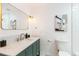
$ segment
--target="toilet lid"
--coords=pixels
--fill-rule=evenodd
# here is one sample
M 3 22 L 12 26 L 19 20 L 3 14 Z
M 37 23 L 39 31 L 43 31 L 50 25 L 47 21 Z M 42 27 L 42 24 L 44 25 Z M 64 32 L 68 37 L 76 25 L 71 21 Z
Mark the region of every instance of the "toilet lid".
M 67 52 L 63 51 L 59 51 L 59 56 L 72 56 Z

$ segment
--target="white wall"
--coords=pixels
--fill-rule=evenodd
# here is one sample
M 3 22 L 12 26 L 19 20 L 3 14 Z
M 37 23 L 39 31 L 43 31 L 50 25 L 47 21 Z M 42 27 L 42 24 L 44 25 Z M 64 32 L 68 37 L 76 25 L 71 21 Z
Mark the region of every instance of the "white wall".
M 31 3 L 33 4 L 12 4 L 17 7 L 26 13 L 27 13 L 35 17 L 36 20 L 30 21 L 29 24 L 29 30 L 30 34 L 33 34 L 40 35 L 41 43 L 41 55 L 56 55 L 56 50 L 55 52 L 56 49 L 54 48 L 56 48 L 54 44 L 54 40 L 56 39 L 63 40 L 68 40 L 68 44 L 62 48 L 64 48 L 64 50 L 71 52 L 71 4 L 44 4 L 40 3 L 36 4 Z M 55 19 L 54 16 L 56 15 L 60 15 L 61 16 L 63 14 L 67 14 L 68 18 L 67 25 L 67 32 L 55 32 L 54 29 L 54 23 Z
M 75 3 L 72 5 L 72 38 L 73 38 L 72 42 L 73 54 L 78 53 L 79 55 L 79 45 L 78 47 L 79 43 L 79 4 Z
M 68 40 L 68 44 L 67 45 L 63 47 L 63 49 L 69 52 L 71 52 L 71 4 L 37 4 L 35 5 L 39 7 L 36 7 L 36 10 L 34 7 L 34 12 L 32 8 L 33 13 L 32 11 L 32 13 L 33 17 L 34 15 L 36 19 L 36 23 L 34 24 L 31 23 L 30 26 L 30 32 L 35 32 L 33 31 L 37 32 L 35 31 L 39 32 L 41 39 L 41 54 L 48 55 L 56 55 L 55 50 L 56 50 L 54 44 L 53 44 L 55 39 L 64 40 Z M 67 28 L 67 32 L 55 32 L 54 29 L 54 22 L 55 20 L 54 16 L 57 15 L 64 15 L 62 14 L 67 14 L 68 18 Z M 52 41 L 53 42 L 48 42 L 48 40 Z M 37 27 L 37 29 L 34 28 Z
M 64 48 L 64 50 L 69 51 L 67 52 L 71 52 L 71 4 L 60 4 L 57 6 L 59 6 L 57 10 L 56 14 L 60 15 L 60 16 L 64 14 L 67 14 L 67 18 L 68 16 L 67 21 L 67 31 L 65 32 L 55 32 L 55 35 L 56 39 L 63 40 L 69 41 L 68 42 Z

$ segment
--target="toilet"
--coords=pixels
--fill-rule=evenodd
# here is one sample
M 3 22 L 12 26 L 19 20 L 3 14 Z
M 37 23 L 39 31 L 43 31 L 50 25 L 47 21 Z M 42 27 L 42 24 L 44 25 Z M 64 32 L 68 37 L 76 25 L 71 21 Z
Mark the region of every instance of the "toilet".
M 68 52 L 64 51 L 59 51 L 59 54 L 57 55 L 62 56 L 71 56 Z
M 56 40 L 56 44 L 58 51 L 58 55 L 61 56 L 71 56 L 71 54 L 67 51 L 66 50 L 67 46 L 66 48 L 67 44 L 68 41 L 62 40 Z
M 79 51 L 75 51 L 73 54 L 73 56 L 79 56 Z

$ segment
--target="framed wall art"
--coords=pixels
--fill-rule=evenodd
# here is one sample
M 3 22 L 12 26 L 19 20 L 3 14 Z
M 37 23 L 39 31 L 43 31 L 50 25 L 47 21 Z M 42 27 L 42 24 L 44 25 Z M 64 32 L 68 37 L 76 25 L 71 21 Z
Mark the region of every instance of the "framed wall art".
M 61 16 L 63 17 L 59 17 L 57 14 L 55 17 L 55 31 L 63 31 L 61 32 L 66 31 L 67 31 L 67 15 L 65 14 L 63 15 Z

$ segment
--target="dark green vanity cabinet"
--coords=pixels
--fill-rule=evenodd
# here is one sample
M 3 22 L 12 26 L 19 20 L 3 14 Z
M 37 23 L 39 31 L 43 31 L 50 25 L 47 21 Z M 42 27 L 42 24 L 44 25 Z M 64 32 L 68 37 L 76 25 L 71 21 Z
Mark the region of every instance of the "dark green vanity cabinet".
M 17 56 L 32 56 L 32 45 L 30 46 L 18 54 Z
M 40 56 L 40 38 L 37 42 L 37 56 Z
M 26 55 L 25 51 L 27 50 L 24 50 L 17 55 L 18 56 L 25 56 Z
M 38 44 L 37 42 L 39 41 L 36 41 L 32 46 L 33 50 L 32 48 L 33 56 L 37 56 L 38 50 L 37 52 L 38 46 L 37 48 Z M 39 45 L 39 47 L 40 47 L 40 46 Z
M 24 50 L 16 56 L 40 56 L 40 39 L 36 41 Z
M 27 48 L 26 49 L 25 53 L 27 57 L 28 56 L 32 56 L 32 45 Z

